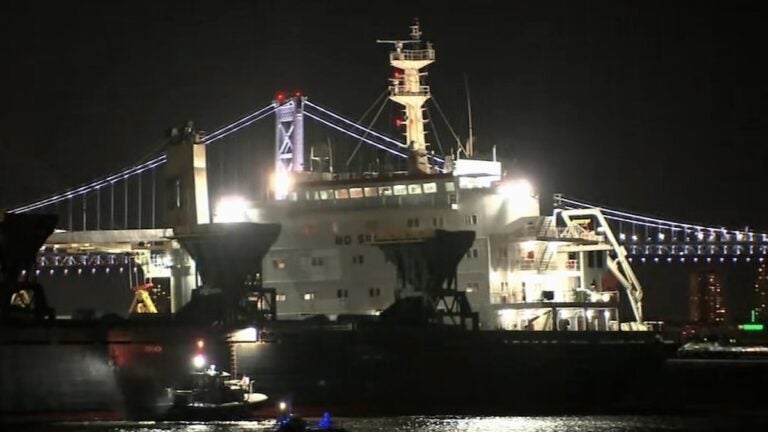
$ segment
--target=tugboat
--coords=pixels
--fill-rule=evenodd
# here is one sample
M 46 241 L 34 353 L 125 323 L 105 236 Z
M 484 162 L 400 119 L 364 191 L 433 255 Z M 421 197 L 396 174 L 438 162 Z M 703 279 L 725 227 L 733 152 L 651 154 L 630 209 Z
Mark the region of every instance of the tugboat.
M 268 398 L 265 394 L 257 393 L 252 391 L 252 383 L 249 378 L 245 376 L 241 379 L 232 379 L 228 372 L 216 370 L 214 364 L 204 370 L 192 372 L 189 377 L 189 381 L 184 388 L 170 390 L 172 398 L 172 404 L 163 418 L 167 420 L 185 420 L 198 421 L 221 420 L 244 420 L 253 418 L 254 411 L 263 405 Z

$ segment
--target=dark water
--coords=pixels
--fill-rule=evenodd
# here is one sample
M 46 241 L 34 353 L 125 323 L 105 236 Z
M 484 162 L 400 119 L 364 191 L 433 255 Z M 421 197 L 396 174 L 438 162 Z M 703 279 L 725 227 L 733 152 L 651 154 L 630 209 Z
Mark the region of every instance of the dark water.
M 352 432 L 379 432 L 383 431 L 428 432 L 541 432 L 547 431 L 568 432 L 601 432 L 606 431 L 629 432 L 662 431 L 759 431 L 768 432 L 768 415 L 717 415 L 711 416 L 554 416 L 532 417 L 422 417 L 364 418 L 337 418 L 334 423 Z M 272 420 L 252 422 L 170 423 L 75 423 L 40 426 L 32 428 L 13 428 L 13 430 L 38 430 L 42 432 L 222 432 L 273 431 L 276 423 Z

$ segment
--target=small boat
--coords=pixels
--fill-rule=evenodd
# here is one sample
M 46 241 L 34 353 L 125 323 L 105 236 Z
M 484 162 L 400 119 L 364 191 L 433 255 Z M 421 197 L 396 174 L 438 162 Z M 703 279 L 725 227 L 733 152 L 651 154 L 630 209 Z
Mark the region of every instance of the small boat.
M 183 388 L 170 390 L 172 403 L 162 418 L 166 420 L 187 420 L 196 421 L 219 420 L 246 420 L 254 417 L 254 411 L 262 406 L 268 398 L 265 394 L 257 393 L 252 391 L 252 383 L 249 378 L 245 376 L 241 379 L 231 379 L 230 373 L 215 370 L 215 366 L 202 371 L 192 372 L 189 377 L 189 382 Z
M 285 415 L 278 418 L 278 425 L 275 432 L 348 432 L 347 429 L 334 426 L 333 422 L 329 413 L 325 412 L 320 420 L 315 424 L 311 424 L 304 419 L 293 414 Z

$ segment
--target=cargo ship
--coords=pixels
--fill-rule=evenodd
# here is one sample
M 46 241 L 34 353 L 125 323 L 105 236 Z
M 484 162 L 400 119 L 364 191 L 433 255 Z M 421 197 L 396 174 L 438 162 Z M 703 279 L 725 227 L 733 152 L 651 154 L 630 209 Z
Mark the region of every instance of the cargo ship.
M 436 60 L 434 46 L 421 40 L 421 28 L 415 23 L 408 39 L 391 41 L 390 63 L 396 70 L 390 86 L 390 98 L 404 107 L 405 142 L 395 145 L 408 162 L 406 171 L 339 174 L 305 169 L 303 144 L 295 142 L 290 153 L 277 154 L 270 198 L 238 207 L 235 217 L 218 206 L 209 221 L 204 144 L 198 132 L 187 128 L 167 146 L 166 183 L 176 186 L 168 198 L 169 240 L 179 243 L 194 261 L 201 280 L 188 303 L 171 317 L 136 320 L 54 320 L 42 287 L 34 280 L 35 255 L 56 224 L 44 215 L 7 215 L 2 224 L 2 322 L 0 330 L 0 370 L 2 374 L 0 417 L 12 419 L 39 418 L 161 418 L 172 389 L 188 374 L 193 356 L 203 345 L 206 357 L 236 377 L 249 376 L 258 392 L 311 412 L 331 409 L 337 415 L 498 413 L 619 409 L 645 404 L 671 350 L 642 320 L 642 287 L 599 209 L 555 211 L 552 215 L 540 215 L 539 198 L 528 181 L 504 170 L 500 161 L 473 158 L 472 140 L 448 156 L 428 151 L 422 109 L 430 94 L 423 69 Z M 278 129 L 297 131 L 311 101 L 299 96 L 276 102 Z

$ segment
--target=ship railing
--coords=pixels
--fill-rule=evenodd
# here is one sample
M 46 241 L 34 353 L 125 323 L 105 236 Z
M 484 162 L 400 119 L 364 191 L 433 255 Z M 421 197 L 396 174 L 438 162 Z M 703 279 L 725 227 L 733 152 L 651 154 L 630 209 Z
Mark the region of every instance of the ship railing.
M 391 94 L 397 96 L 430 96 L 430 86 L 419 86 L 417 91 L 413 91 L 408 88 L 404 85 L 394 85 L 390 87 Z
M 589 231 L 578 228 L 573 226 L 571 227 L 557 227 L 557 238 L 565 240 L 585 240 L 597 242 L 605 242 L 605 236 L 598 234 L 594 231 Z
M 390 54 L 390 61 L 435 61 L 435 49 L 409 50 L 403 49 L 398 51 L 392 51 Z

